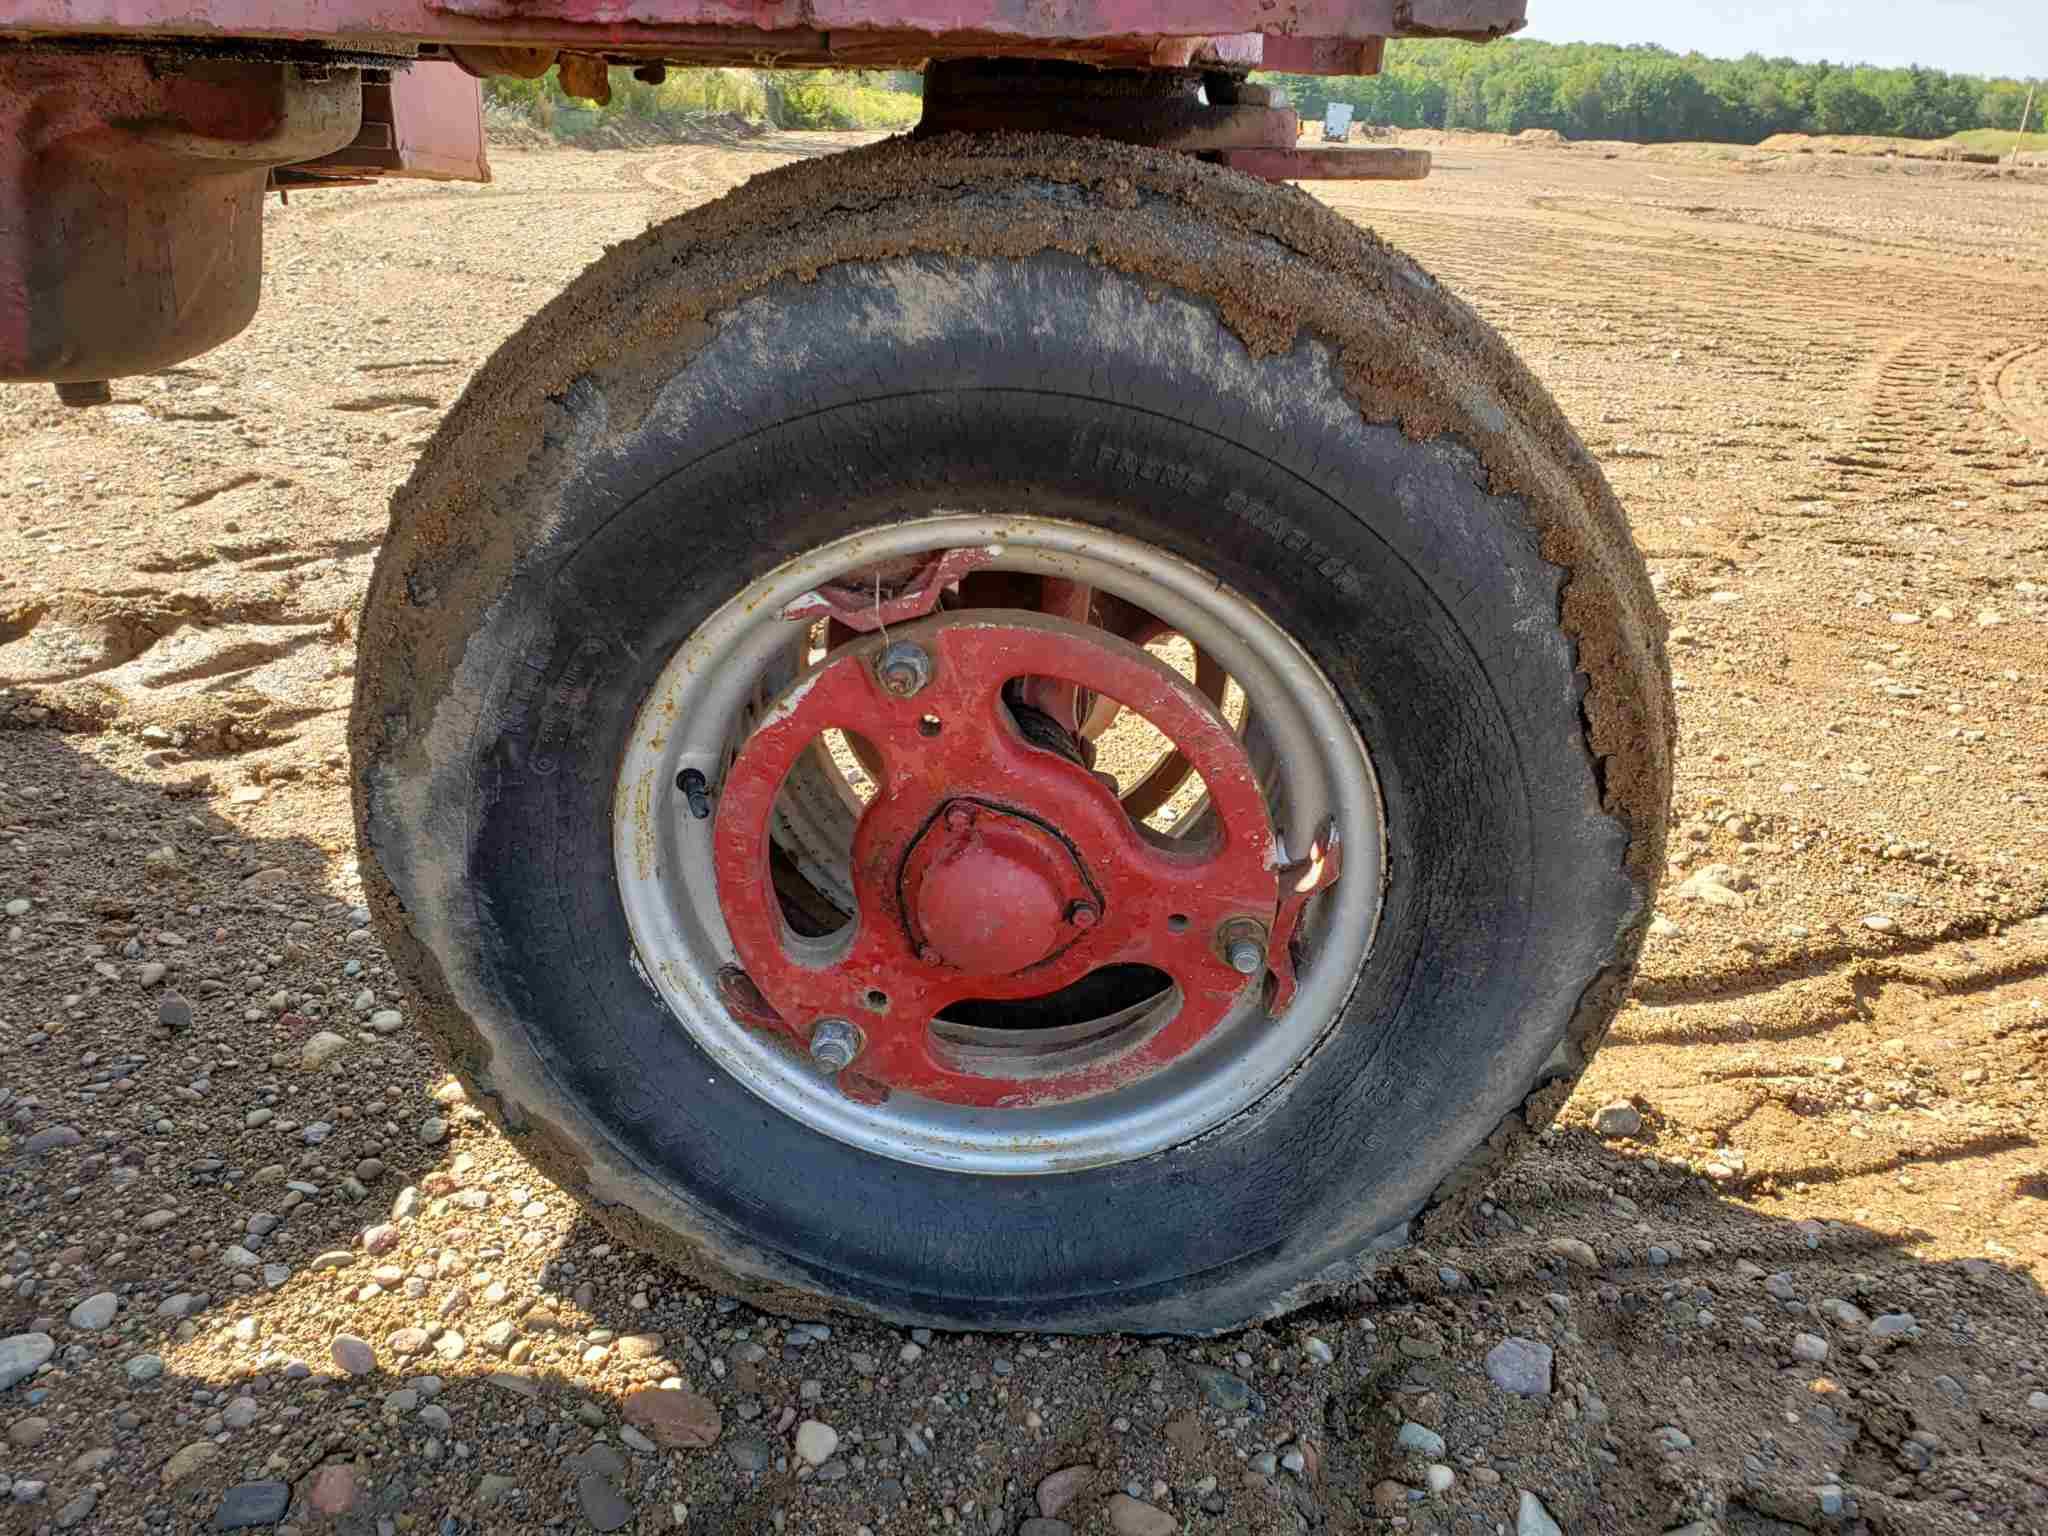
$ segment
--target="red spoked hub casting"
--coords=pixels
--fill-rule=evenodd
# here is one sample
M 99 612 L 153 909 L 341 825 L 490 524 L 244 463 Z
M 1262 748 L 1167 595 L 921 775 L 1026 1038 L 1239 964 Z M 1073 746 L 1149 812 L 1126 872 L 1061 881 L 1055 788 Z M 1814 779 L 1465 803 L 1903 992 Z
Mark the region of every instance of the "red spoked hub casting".
M 1263 791 L 1237 736 L 1209 699 L 1163 661 L 1109 632 L 1038 612 L 975 608 L 860 637 L 831 652 L 768 708 L 719 786 L 714 848 L 720 907 L 745 974 L 727 978 L 734 1013 L 838 1070 L 841 1088 L 860 1099 L 900 1090 L 973 1107 L 1040 1104 L 1096 1094 L 1146 1075 L 1195 1047 L 1287 954 L 1278 932 L 1283 878 Z M 780 788 L 803 752 L 833 728 L 855 737 L 877 789 L 855 827 L 851 871 L 857 912 L 847 927 L 825 938 L 798 937 L 784 917 L 771 872 L 771 817 Z M 1028 677 L 1105 697 L 1149 720 L 1204 781 L 1213 814 L 1195 847 L 1146 835 L 1109 783 L 1056 741 L 1029 734 L 1005 697 L 1005 684 Z M 944 1039 L 932 1022 L 951 1005 L 1044 998 L 1107 966 L 1145 964 L 1170 976 L 1175 991 L 1138 1033 L 1099 1052 L 975 1051 Z

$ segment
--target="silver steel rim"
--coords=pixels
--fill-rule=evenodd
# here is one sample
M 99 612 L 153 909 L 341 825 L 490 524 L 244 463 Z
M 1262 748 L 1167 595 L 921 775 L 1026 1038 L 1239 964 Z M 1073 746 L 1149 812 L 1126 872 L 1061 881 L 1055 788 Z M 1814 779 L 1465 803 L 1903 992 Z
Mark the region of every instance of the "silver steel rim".
M 725 602 L 671 658 L 638 714 L 617 781 L 613 818 L 615 872 L 640 971 L 689 1038 L 758 1097 L 808 1127 L 865 1152 L 921 1166 L 994 1175 L 1044 1174 L 1098 1167 L 1154 1154 L 1210 1131 L 1279 1087 L 1333 1030 L 1369 956 L 1379 916 L 1385 868 L 1383 809 L 1369 753 L 1333 688 L 1303 649 L 1250 600 L 1173 555 L 1121 535 L 1065 520 L 944 513 L 843 537 L 789 561 Z M 780 616 L 793 601 L 837 576 L 889 559 L 977 545 L 993 554 L 992 568 L 1085 582 L 1146 609 L 1215 657 L 1245 692 L 1252 724 L 1246 744 L 1266 781 L 1275 827 L 1292 858 L 1332 824 L 1342 841 L 1343 875 L 1304 918 L 1305 958 L 1293 1007 L 1274 1021 L 1251 995 L 1198 1047 L 1142 1081 L 1094 1098 L 1033 1109 L 977 1110 L 898 1091 L 881 1107 L 847 1100 L 828 1075 L 734 1020 L 717 995 L 717 974 L 737 958 L 721 914 L 713 868 L 712 819 L 694 819 L 674 785 L 691 768 L 715 786 L 760 699 L 790 675 L 794 625 Z

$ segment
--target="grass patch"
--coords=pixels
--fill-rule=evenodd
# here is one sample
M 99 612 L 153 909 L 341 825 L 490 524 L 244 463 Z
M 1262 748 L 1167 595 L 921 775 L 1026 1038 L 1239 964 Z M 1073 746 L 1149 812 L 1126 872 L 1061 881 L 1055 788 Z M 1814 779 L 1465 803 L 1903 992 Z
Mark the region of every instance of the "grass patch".
M 834 71 L 763 71 L 727 68 L 671 69 L 659 85 L 637 80 L 629 68 L 615 67 L 608 71 L 611 99 L 604 106 L 563 93 L 556 70 L 534 80 L 495 76 L 483 81 L 486 100 L 496 111 L 514 114 L 558 140 L 573 141 L 602 136 L 607 128 L 640 126 L 642 138 L 648 129 L 684 135 L 697 120 L 734 117 L 775 127 L 805 129 L 903 129 L 915 124 L 922 110 L 917 77 L 893 73 Z
M 2030 132 L 2019 136 L 2010 130 L 1991 128 L 1981 128 L 1956 133 L 1950 140 L 1975 153 L 1991 153 L 2006 157 L 2014 151 L 2016 139 L 2021 150 L 2030 153 L 2048 153 L 2048 132 Z

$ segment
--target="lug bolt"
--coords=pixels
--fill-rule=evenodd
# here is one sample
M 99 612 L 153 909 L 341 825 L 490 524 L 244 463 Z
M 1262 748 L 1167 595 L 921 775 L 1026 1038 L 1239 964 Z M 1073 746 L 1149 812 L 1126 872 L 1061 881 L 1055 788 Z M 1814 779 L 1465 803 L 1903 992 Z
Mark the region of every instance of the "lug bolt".
M 845 1070 L 860 1054 L 864 1042 L 860 1030 L 848 1020 L 839 1018 L 825 1018 L 814 1025 L 809 1044 L 809 1051 L 814 1063 L 834 1073 Z
M 955 832 L 966 832 L 974 823 L 977 817 L 974 808 L 968 805 L 956 802 L 946 810 L 944 820 L 947 828 Z
M 1255 975 L 1266 965 L 1268 934 L 1264 924 L 1250 918 L 1238 918 L 1225 923 L 1218 931 L 1217 942 L 1224 959 L 1238 973 L 1247 976 Z
M 930 656 L 921 646 L 909 641 L 894 641 L 885 646 L 875 661 L 876 676 L 884 690 L 897 698 L 911 698 L 921 691 L 931 680 L 932 664 Z
M 1099 920 L 1099 911 L 1095 905 L 1087 901 L 1075 901 L 1069 908 L 1067 914 L 1068 921 L 1074 926 L 1081 929 L 1092 929 Z

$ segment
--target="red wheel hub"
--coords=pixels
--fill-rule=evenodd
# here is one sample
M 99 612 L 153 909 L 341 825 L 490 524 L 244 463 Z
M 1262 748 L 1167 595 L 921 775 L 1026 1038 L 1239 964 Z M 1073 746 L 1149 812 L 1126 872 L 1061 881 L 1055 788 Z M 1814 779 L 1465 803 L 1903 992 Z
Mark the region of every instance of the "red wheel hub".
M 840 1083 L 859 1097 L 897 1088 L 953 1103 L 988 1106 L 1042 1103 L 1099 1093 L 1160 1069 L 1201 1042 L 1266 974 L 1265 937 L 1274 930 L 1280 899 L 1275 840 L 1260 784 L 1234 733 L 1212 703 L 1175 671 L 1127 640 L 1068 620 L 1023 611 L 969 610 L 864 637 L 836 650 L 782 694 L 744 743 L 719 790 L 714 857 L 721 907 L 750 989 L 735 981 L 736 1015 L 807 1050 L 822 1020 L 851 1021 L 861 1049 Z M 1004 696 L 1005 683 L 1025 676 L 1088 689 L 1146 717 L 1206 782 L 1215 832 L 1201 846 L 1163 845 L 1135 824 L 1114 791 L 1071 756 L 1026 738 Z M 854 831 L 851 871 L 857 910 L 851 925 L 827 939 L 797 937 L 779 907 L 770 870 L 770 812 L 788 772 L 824 730 L 857 736 L 877 790 Z M 1104 967 L 1139 962 L 1170 976 L 1174 997 L 1124 1032 L 1081 1048 L 986 1052 L 962 1049 L 934 1032 L 932 1021 L 952 1003 L 1020 1001 L 1049 995 Z M 1245 974 L 1247 932 L 1257 947 L 1257 967 Z
M 1101 902 L 1071 849 L 1049 829 L 1016 812 L 966 799 L 955 799 L 913 843 L 904 870 L 902 901 L 919 959 L 983 976 L 1009 975 L 1048 960 L 1096 922 Z

